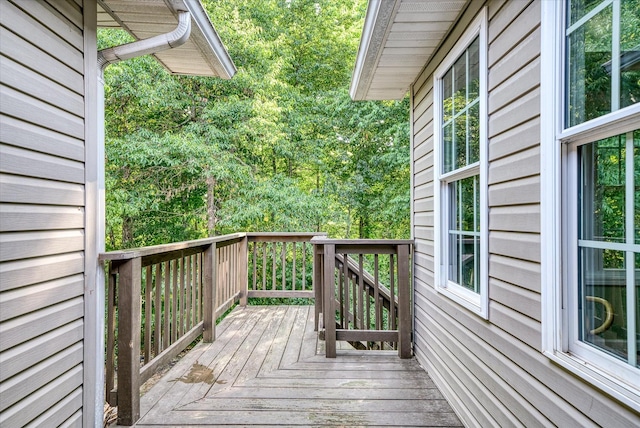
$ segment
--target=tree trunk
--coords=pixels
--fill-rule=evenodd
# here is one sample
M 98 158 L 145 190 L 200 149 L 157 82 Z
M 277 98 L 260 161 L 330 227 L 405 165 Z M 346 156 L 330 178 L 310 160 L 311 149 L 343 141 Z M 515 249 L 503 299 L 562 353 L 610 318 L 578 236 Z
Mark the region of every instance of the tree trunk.
M 130 248 L 134 247 L 133 230 L 133 220 L 130 216 L 123 217 L 122 228 L 122 248 Z
M 207 224 L 208 236 L 214 236 L 217 222 L 217 208 L 215 205 L 215 187 L 217 183 L 215 177 L 206 177 L 207 195 L 206 199 L 207 209 Z

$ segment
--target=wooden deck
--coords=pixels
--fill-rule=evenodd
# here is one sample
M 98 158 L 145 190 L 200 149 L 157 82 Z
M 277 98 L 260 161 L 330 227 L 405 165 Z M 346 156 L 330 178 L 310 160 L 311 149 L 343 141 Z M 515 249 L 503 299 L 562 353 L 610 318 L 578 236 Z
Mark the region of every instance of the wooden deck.
M 447 427 L 462 425 L 427 374 L 414 359 L 400 360 L 396 352 L 358 351 L 339 348 L 336 359 L 325 359 L 323 344 L 313 330 L 314 306 L 250 306 L 235 308 L 217 327 L 217 340 L 210 344 L 199 344 L 175 365 L 142 399 L 139 427 L 166 426 L 429 426 Z

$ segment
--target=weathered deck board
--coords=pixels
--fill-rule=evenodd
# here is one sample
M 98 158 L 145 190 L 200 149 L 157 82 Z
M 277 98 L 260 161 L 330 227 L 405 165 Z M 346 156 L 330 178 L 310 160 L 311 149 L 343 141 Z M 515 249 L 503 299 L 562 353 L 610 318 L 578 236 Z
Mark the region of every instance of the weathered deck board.
M 219 325 L 217 341 L 209 344 L 199 344 L 167 373 L 141 400 L 142 417 L 136 426 L 142 427 L 191 426 L 422 426 L 454 427 L 462 425 L 431 380 L 414 359 L 400 360 L 395 351 L 375 352 L 338 350 L 337 359 L 326 359 L 313 327 L 314 309 L 309 306 L 250 306 L 236 309 Z M 198 381 L 194 368 L 199 369 L 204 381 Z

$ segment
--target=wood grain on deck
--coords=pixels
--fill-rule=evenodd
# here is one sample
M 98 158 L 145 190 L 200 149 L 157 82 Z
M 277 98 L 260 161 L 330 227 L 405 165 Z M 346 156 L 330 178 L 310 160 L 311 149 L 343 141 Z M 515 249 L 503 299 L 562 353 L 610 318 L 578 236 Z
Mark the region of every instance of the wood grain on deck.
M 217 327 L 217 340 L 210 344 L 200 343 L 183 358 L 142 398 L 141 409 L 142 417 L 136 426 L 399 426 L 424 426 L 453 427 L 462 425 L 446 401 L 426 373 L 414 359 L 400 360 L 395 351 L 357 351 L 339 347 L 337 359 L 325 359 L 322 343 L 313 330 L 314 311 L 312 306 L 249 306 L 235 308 Z

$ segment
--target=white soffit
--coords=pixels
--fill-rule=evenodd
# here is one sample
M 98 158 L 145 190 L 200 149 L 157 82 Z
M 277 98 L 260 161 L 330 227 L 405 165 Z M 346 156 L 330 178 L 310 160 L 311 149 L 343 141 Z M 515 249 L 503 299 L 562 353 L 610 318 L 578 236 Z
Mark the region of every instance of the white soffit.
M 209 19 L 207 14 L 199 0 L 98 0 L 98 27 L 109 28 L 123 28 L 137 40 L 145 39 L 172 31 L 178 26 L 177 11 L 190 11 L 192 21 L 190 38 L 184 45 L 154 54 L 155 58 L 172 74 L 208 76 L 220 77 L 226 79 L 232 78 L 236 71 L 235 66 Z
M 350 92 L 351 98 L 355 100 L 375 100 L 402 99 L 425 65 L 457 19 L 467 2 L 466 0 L 369 0 L 364 26 L 351 83 Z

